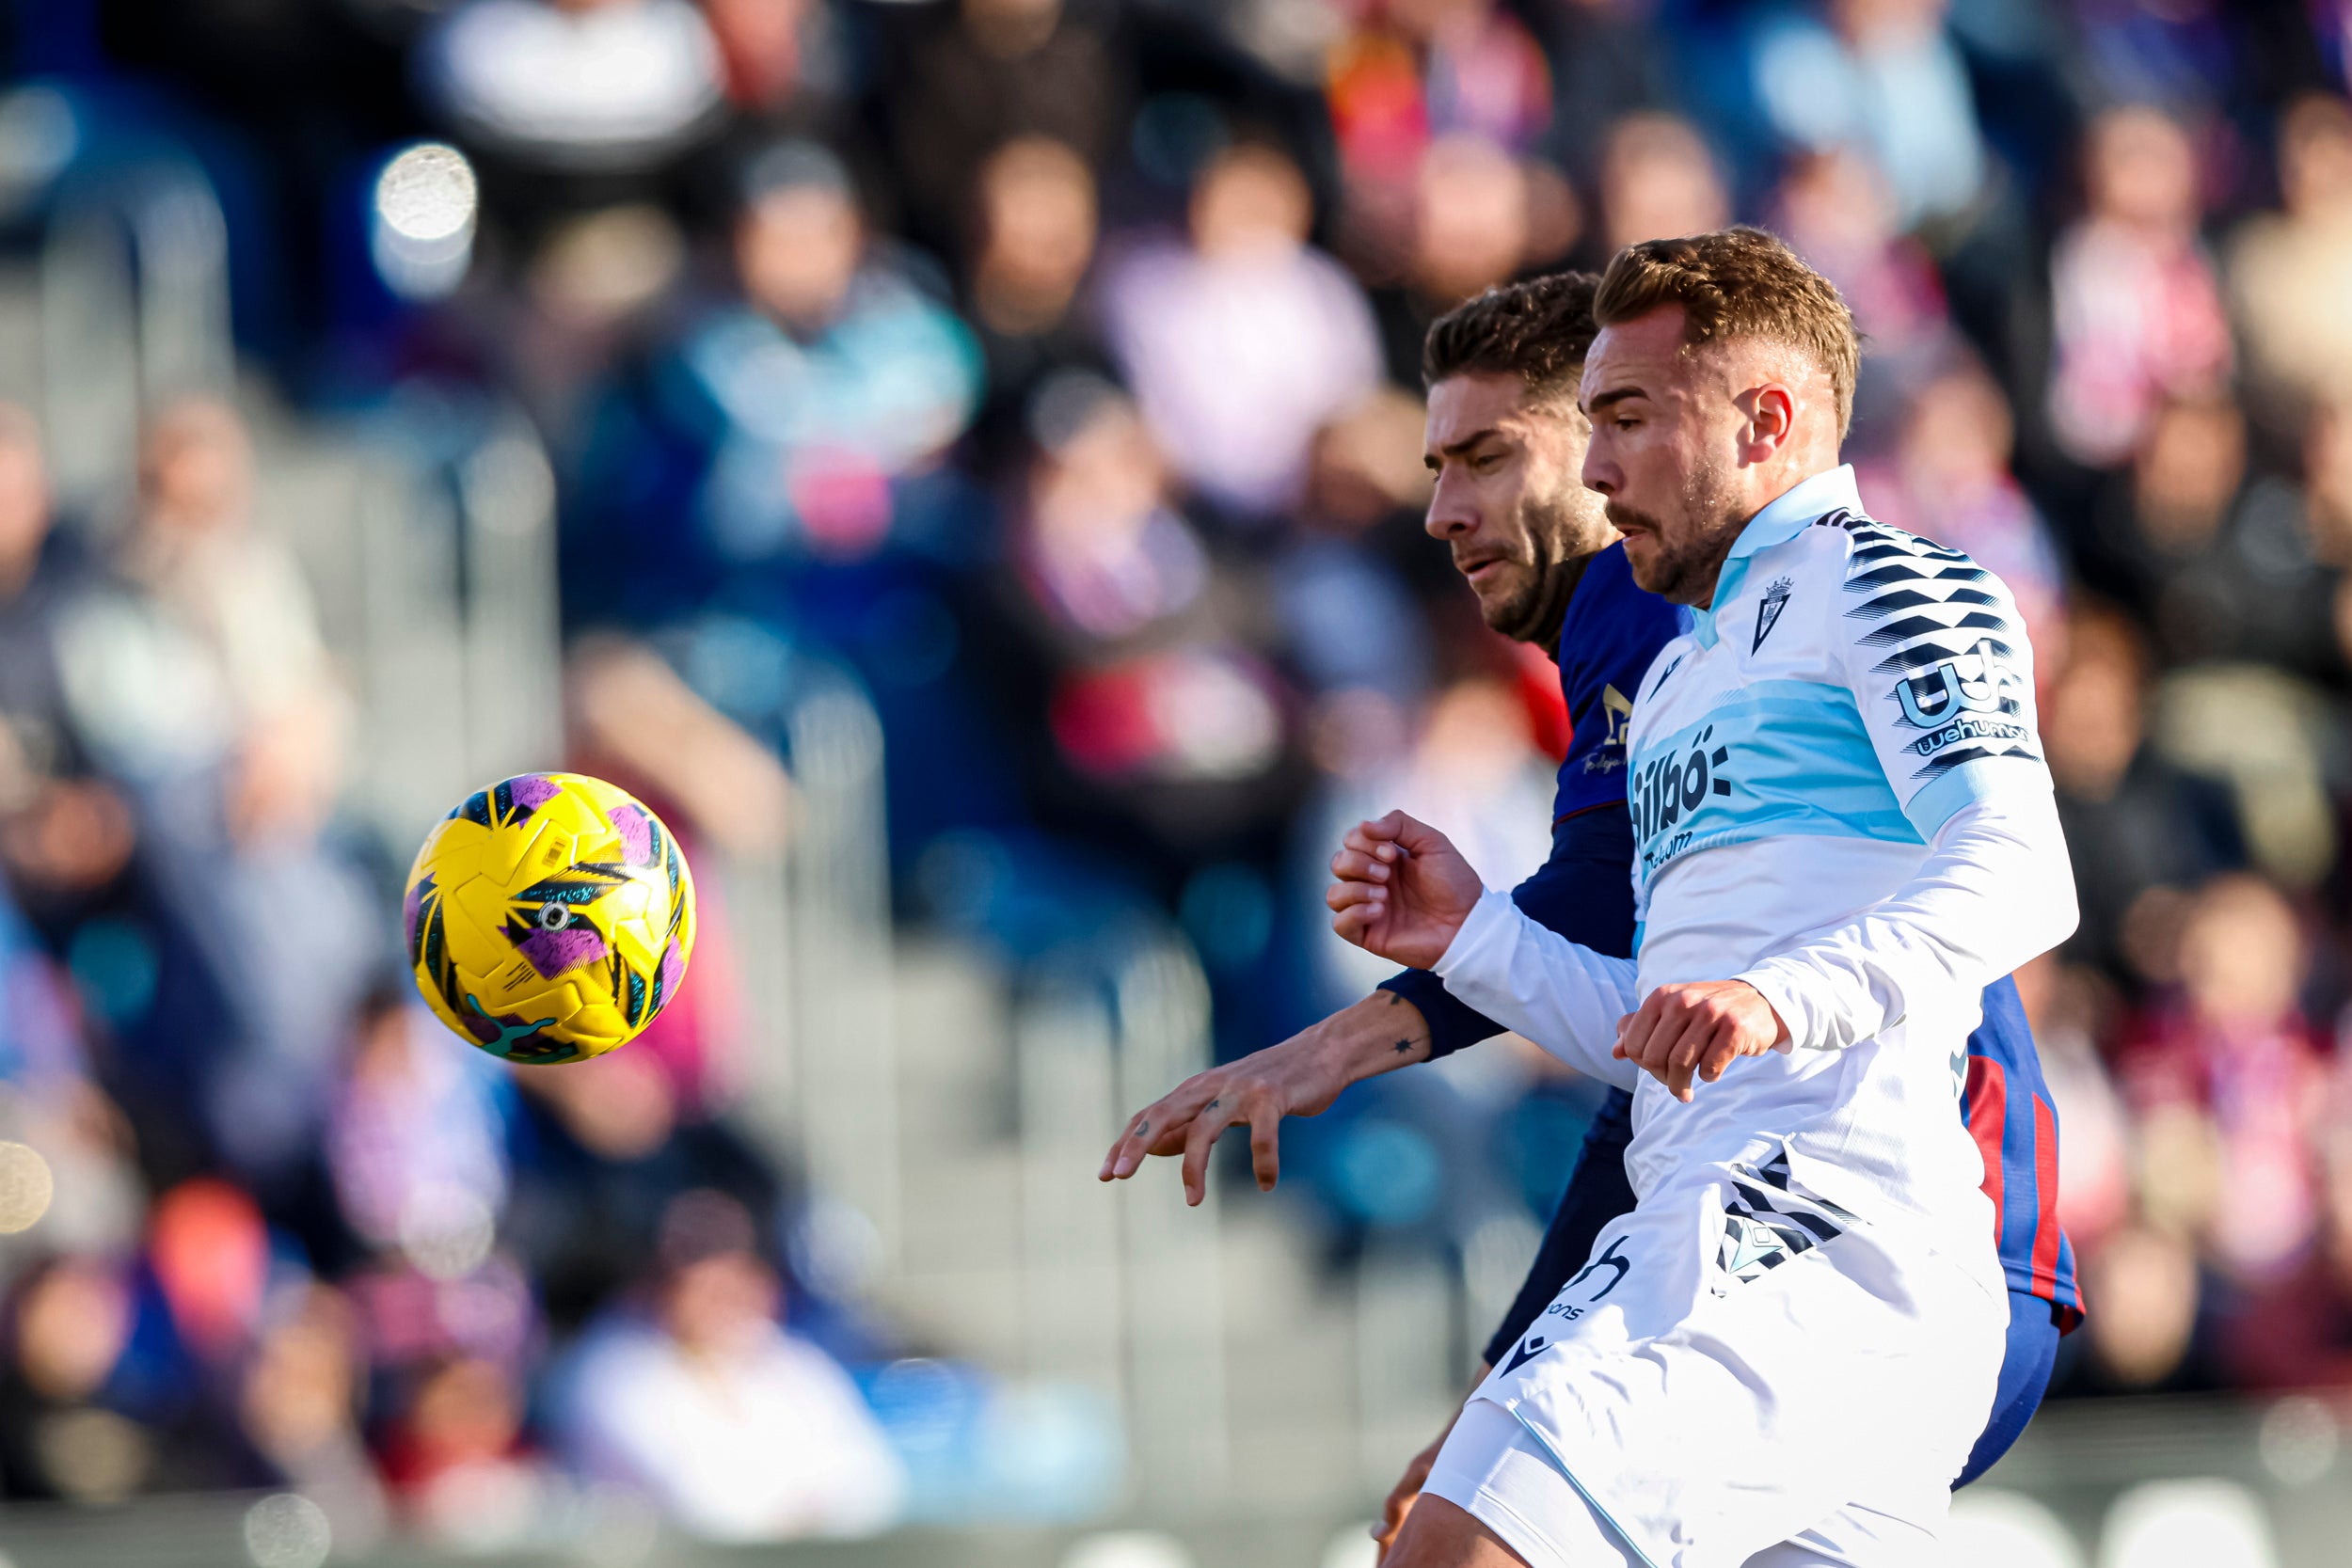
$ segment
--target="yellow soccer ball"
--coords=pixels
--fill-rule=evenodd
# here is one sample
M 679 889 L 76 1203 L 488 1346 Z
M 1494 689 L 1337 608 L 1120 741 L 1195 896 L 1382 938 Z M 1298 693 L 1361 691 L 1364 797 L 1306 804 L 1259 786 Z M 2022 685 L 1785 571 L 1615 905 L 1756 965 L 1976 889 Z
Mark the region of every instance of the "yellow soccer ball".
M 696 936 L 693 886 L 685 860 L 664 824 L 629 794 L 602 781 L 572 773 L 536 773 L 513 777 L 471 796 L 430 832 L 408 875 L 404 908 L 407 953 L 419 990 L 443 1022 L 487 1053 L 517 1063 L 552 1064 L 585 1059 L 618 1048 L 640 1033 L 677 993 Z

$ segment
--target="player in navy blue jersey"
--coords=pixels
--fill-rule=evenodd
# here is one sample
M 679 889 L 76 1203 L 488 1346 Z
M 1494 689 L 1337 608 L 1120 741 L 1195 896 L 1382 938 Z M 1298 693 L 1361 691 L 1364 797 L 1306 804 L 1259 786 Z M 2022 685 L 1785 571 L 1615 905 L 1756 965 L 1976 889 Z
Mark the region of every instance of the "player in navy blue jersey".
M 1590 275 L 1564 274 L 1487 292 L 1432 325 L 1423 359 L 1430 398 L 1427 456 L 1438 479 L 1425 527 L 1451 550 L 1494 630 L 1545 648 L 1557 661 L 1574 737 L 1558 777 L 1550 858 L 1512 895 L 1534 919 L 1606 956 L 1629 957 L 1635 939 L 1624 733 L 1633 696 L 1659 648 L 1686 630 L 1688 611 L 1637 588 L 1599 503 L 1578 479 L 1589 429 L 1574 405 L 1579 376 L 1595 332 Z M 2060 1335 L 2081 1317 L 2072 1251 L 2056 1219 L 2058 1128 L 2014 984 L 2006 978 L 1984 991 L 1982 1021 L 1971 1038 L 1961 1112 L 1981 1152 L 2011 1300 L 2010 1340 L 1991 1420 L 1958 1483 L 1975 1479 L 2010 1447 L 2040 1403 Z M 1465 1048 L 1502 1031 L 1422 971 L 1404 971 L 1369 997 L 1285 1042 L 1195 1077 L 1135 1117 L 1104 1163 L 1105 1180 L 1130 1176 L 1147 1154 L 1181 1155 L 1188 1198 L 1200 1201 L 1209 1149 L 1226 1128 L 1247 1122 L 1260 1186 L 1271 1188 L 1279 1173 L 1279 1120 L 1325 1109 L 1349 1082 Z M 1597 1116 L 1526 1282 L 1485 1354 L 1490 1366 L 1511 1348 L 1586 1259 L 1600 1228 L 1635 1206 L 1622 1158 L 1631 1133 L 1629 1095 L 1613 1089 Z M 1412 1462 L 1390 1499 L 1381 1536 L 1391 1540 L 1440 1445 L 1435 1442 Z

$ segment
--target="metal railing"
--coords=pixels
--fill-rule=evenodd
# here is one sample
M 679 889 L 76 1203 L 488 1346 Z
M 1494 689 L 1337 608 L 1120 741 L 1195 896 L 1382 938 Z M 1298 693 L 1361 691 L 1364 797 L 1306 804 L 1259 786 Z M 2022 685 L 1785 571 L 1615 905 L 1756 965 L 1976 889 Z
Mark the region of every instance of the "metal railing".
M 40 255 L 41 405 L 57 494 L 74 515 L 103 520 L 112 515 L 144 411 L 183 393 L 230 391 L 235 375 L 229 302 L 227 228 L 218 202 L 201 170 L 182 159 L 159 158 L 69 177 L 44 232 Z

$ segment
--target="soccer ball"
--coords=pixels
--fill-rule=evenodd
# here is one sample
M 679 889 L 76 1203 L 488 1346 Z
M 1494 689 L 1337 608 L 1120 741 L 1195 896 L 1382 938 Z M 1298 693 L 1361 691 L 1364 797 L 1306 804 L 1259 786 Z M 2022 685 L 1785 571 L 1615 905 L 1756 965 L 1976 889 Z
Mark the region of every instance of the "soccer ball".
M 419 990 L 442 1022 L 484 1050 L 517 1063 L 552 1064 L 584 1059 L 616 1049 L 639 1034 L 675 995 L 693 948 L 695 923 L 692 879 L 675 840 L 656 816 L 624 790 L 576 773 L 521 774 L 470 796 L 430 832 L 408 875 L 404 908 L 407 953 Z

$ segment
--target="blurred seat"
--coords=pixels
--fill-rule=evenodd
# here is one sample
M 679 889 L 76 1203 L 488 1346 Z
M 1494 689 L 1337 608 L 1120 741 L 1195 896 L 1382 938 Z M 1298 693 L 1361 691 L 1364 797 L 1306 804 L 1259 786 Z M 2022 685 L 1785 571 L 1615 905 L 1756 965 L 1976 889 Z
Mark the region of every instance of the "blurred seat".
M 2281 1561 L 2268 1518 L 2257 1495 L 2238 1482 L 2217 1478 L 2147 1482 L 2122 1495 L 2109 1509 L 2103 1528 L 2098 1568 L 2280 1568 Z
M 1947 1541 L 1948 1562 L 1955 1568 L 2084 1568 L 2085 1555 L 2072 1533 L 2045 1505 L 2019 1493 L 1977 1486 L 1954 1497 Z
M 1136 1530 L 1104 1532 L 1078 1540 L 1061 1560 L 1061 1568 L 1196 1568 L 1196 1560 L 1190 1551 L 1174 1537 L 1156 1531 Z
M 1320 1560 L 1321 1568 L 1375 1568 L 1378 1561 L 1378 1548 L 1370 1534 L 1371 1523 L 1365 1522 L 1342 1528 L 1327 1543 Z

